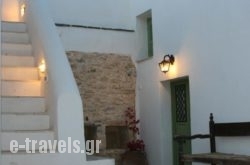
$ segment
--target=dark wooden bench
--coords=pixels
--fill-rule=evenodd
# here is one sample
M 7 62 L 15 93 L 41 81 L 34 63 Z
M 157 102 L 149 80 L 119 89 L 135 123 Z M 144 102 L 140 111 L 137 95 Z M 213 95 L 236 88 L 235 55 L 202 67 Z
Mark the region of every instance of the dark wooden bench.
M 179 161 L 179 165 L 184 165 L 186 161 L 187 162 L 195 162 L 210 163 L 213 165 L 217 164 L 230 165 L 250 165 L 250 156 L 233 154 L 219 153 L 216 152 L 216 137 L 225 137 L 246 136 L 250 136 L 250 122 L 220 123 L 215 123 L 213 118 L 213 114 L 211 112 L 210 116 L 209 127 L 209 134 L 198 134 L 190 136 L 180 135 L 175 135 L 174 140 L 178 142 Z M 196 139 L 198 138 L 201 139 L 209 138 L 210 140 L 210 149 L 211 153 L 195 154 L 187 154 L 183 153 L 183 144 L 186 142 L 184 141 Z

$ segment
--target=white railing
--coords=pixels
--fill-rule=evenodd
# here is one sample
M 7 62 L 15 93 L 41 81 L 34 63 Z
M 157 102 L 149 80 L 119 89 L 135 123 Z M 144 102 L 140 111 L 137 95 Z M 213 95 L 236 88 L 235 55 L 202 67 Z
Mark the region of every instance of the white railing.
M 36 55 L 37 65 L 41 60 L 45 60 L 47 68 L 47 76 L 46 89 L 45 95 L 47 104 L 47 108 L 51 118 L 51 126 L 56 133 L 55 137 L 59 140 L 67 140 L 68 137 L 70 137 L 74 140 L 80 140 L 80 141 L 84 150 L 85 146 L 84 134 L 83 129 L 83 111 L 81 98 L 66 55 L 61 43 L 59 36 L 53 21 L 49 14 L 49 12 L 46 0 L 26 0 L 26 20 L 29 32 L 31 39 L 33 49 L 35 57 Z M 81 155 L 77 154 L 79 155 L 79 160 L 78 162 L 86 160 L 86 156 L 82 154 Z

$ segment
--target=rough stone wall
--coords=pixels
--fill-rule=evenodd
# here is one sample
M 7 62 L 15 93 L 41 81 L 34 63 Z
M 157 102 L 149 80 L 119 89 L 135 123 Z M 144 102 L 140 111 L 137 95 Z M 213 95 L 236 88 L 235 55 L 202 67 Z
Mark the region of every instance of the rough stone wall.
M 97 139 L 102 141 L 100 148 L 103 150 L 103 153 L 107 153 L 106 147 L 105 126 L 125 125 L 125 110 L 129 107 L 135 107 L 135 96 L 136 74 L 136 69 L 130 57 L 128 56 L 113 54 L 92 53 L 88 53 L 76 52 L 72 51 L 67 53 L 68 57 L 70 63 L 79 88 L 81 96 L 83 101 L 84 113 L 85 124 L 93 124 L 97 125 Z

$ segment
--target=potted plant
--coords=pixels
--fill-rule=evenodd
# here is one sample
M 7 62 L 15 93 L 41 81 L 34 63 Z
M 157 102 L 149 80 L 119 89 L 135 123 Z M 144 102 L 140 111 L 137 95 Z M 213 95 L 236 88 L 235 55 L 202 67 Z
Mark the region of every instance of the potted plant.
M 145 145 L 143 140 L 138 138 L 139 133 L 140 134 L 138 126 L 140 120 L 136 119 L 135 109 L 129 108 L 125 111 L 125 118 L 126 118 L 125 122 L 129 130 L 132 134 L 132 139 L 127 143 L 127 147 L 128 149 L 122 156 L 122 165 L 147 165 L 147 160 L 145 150 Z

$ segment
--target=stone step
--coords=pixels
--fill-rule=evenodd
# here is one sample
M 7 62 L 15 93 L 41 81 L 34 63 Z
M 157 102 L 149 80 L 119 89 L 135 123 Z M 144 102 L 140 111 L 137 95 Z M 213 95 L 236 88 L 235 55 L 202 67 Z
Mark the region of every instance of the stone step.
M 1 91 L 2 96 L 18 96 L 35 97 L 42 97 L 43 95 L 43 84 L 41 81 L 37 81 L 33 80 L 34 81 L 2 81 L 2 93 Z
M 50 126 L 49 123 L 49 116 L 44 114 L 2 114 L 2 130 L 5 131 L 23 131 L 42 130 L 48 130 Z
M 2 75 L 1 79 L 4 80 L 38 80 L 39 76 L 38 75 L 38 69 L 35 67 L 3 67 L 1 70 Z
M 10 151 L 10 143 L 12 140 L 16 140 L 17 141 L 19 145 L 25 145 L 25 141 L 27 137 L 28 138 L 31 140 L 35 140 L 39 141 L 43 140 L 47 141 L 50 140 L 54 140 L 54 132 L 52 131 L 22 131 L 4 132 L 5 131 L 1 132 L 2 136 L 0 137 L 2 138 L 1 143 L 2 147 L 2 151 Z M 37 144 L 35 147 L 36 151 L 37 150 L 39 146 Z M 20 149 L 18 150 L 25 150 L 25 148 L 23 149 L 18 148 Z M 31 145 L 30 146 L 31 148 Z
M 2 158 L 1 165 L 46 165 L 44 164 L 51 165 L 66 165 L 62 159 L 63 157 L 59 156 L 62 154 L 57 153 L 49 154 L 51 153 L 43 154 L 38 153 L 32 154 L 28 154 L 24 151 L 19 153 L 14 154 L 9 152 L 3 152 L 1 158 Z
M 5 67 L 21 67 L 19 66 L 26 67 L 34 67 L 35 65 L 35 61 L 33 56 L 17 56 L 5 55 L 0 56 L 2 57 L 2 66 Z
M 31 56 L 32 54 L 32 46 L 29 44 L 22 44 L 6 43 L 2 43 L 2 55 L 7 55 L 22 56 Z
M 41 97 L 2 97 L 1 99 L 2 113 L 14 113 L 21 114 L 28 113 L 26 114 L 33 113 L 44 113 L 45 111 L 45 98 Z
M 115 160 L 112 158 L 103 157 L 91 155 L 87 156 L 89 155 L 86 156 L 87 160 L 86 165 L 101 165 L 99 164 L 104 165 L 115 165 Z
M 27 27 L 25 23 L 21 22 L 10 22 L 2 21 L 1 24 L 1 28 L 2 32 L 18 32 L 23 33 L 27 31 Z
M 17 43 L 28 44 L 30 42 L 29 37 L 27 33 L 13 32 L 3 32 L 1 33 L 2 37 L 2 42 L 5 43 Z
M 37 151 L 36 152 L 32 154 L 28 154 L 24 151 L 18 151 L 20 152 L 14 154 L 12 153 L 7 151 L 3 151 L 2 154 L 2 164 L 0 165 L 42 165 L 46 164 L 51 165 L 61 165 L 76 164 L 73 162 L 78 162 L 79 165 L 79 162 L 75 160 L 79 160 L 79 154 L 61 154 L 57 152 L 56 152 L 52 154 L 48 153 L 44 153 L 42 154 Z M 88 160 L 83 160 L 82 164 L 87 165 L 115 165 L 115 163 L 114 159 L 109 158 L 105 157 L 89 156 L 87 157 L 95 157 Z

